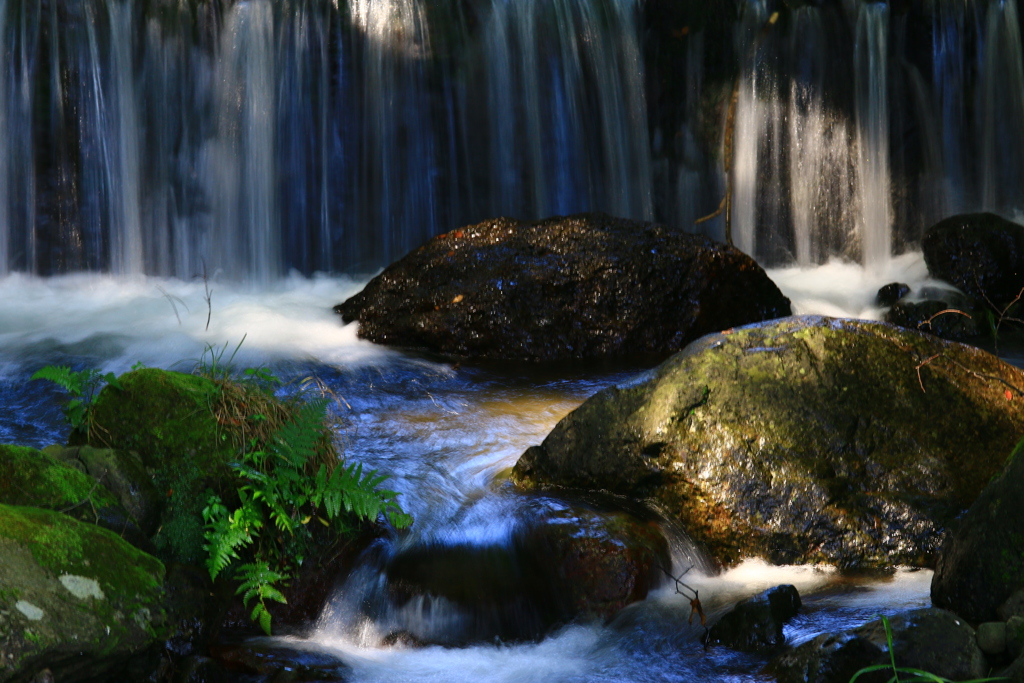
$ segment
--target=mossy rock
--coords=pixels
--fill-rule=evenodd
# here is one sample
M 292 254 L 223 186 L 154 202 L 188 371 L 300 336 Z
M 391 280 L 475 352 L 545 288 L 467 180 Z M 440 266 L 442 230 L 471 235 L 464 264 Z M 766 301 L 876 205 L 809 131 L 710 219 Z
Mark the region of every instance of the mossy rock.
M 123 374 L 118 379 L 121 389 L 107 385 L 98 396 L 93 409 L 94 432 L 90 437 L 90 445 L 137 452 L 146 468 L 163 469 L 172 461 L 188 457 L 191 464 L 206 473 L 215 471 L 231 458 L 233 451 L 229 439 L 218 427 L 211 408 L 221 390 L 216 383 L 205 377 L 157 369 L 146 368 Z
M 883 323 L 799 316 L 701 338 L 632 385 L 601 391 L 563 419 L 540 445 L 530 448 L 514 467 L 514 481 L 523 486 L 602 490 L 652 502 L 674 517 L 724 565 L 752 555 L 783 563 L 827 562 L 847 567 L 933 564 L 946 526 L 973 503 L 1024 431 L 1023 372 L 978 349 Z
M 72 447 L 53 445 L 45 448 L 41 451 L 66 464 L 82 470 L 109 490 L 118 500 L 142 532 L 149 536 L 155 533 L 159 525 L 162 502 L 152 480 L 152 476 L 143 465 L 140 457 L 135 452 L 103 448 L 95 448 L 90 446 Z
M 1024 588 L 1024 506 L 1021 502 L 1024 497 L 1024 440 L 1013 452 L 1003 473 L 989 484 L 961 520 L 942 550 L 931 587 L 933 604 L 952 610 L 971 623 L 999 620 L 998 608 L 1016 592 Z
M 164 567 L 159 560 L 137 549 L 105 529 L 51 511 L 28 507 L 0 505 L 0 682 L 31 680 L 37 671 L 48 667 L 56 680 L 90 680 L 112 674 L 166 635 L 163 599 Z
M 162 558 L 199 564 L 203 556 L 201 512 L 207 501 L 206 489 L 222 492 L 233 489 L 234 475 L 226 465 L 237 456 L 237 447 L 215 418 L 214 409 L 222 388 L 209 378 L 164 370 L 147 368 L 126 373 L 119 378 L 120 389 L 110 386 L 105 387 L 96 400 L 93 410 L 94 426 L 88 445 L 137 452 L 166 503 L 155 543 Z
M 145 544 L 145 536 L 138 528 L 133 518 L 120 503 L 119 499 L 97 480 L 73 466 L 32 448 L 0 444 L 0 478 L 5 484 L 0 490 L 0 504 L 38 507 L 65 513 L 81 521 L 100 525 L 124 537 L 135 545 Z

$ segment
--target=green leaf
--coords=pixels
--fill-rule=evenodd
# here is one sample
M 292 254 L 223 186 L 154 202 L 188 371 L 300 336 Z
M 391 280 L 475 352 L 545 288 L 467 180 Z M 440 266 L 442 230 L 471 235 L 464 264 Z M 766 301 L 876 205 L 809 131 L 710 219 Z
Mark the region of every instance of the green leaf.
M 271 615 L 263 605 L 259 605 L 262 609 L 259 615 L 259 624 L 262 629 L 268 636 L 271 635 Z

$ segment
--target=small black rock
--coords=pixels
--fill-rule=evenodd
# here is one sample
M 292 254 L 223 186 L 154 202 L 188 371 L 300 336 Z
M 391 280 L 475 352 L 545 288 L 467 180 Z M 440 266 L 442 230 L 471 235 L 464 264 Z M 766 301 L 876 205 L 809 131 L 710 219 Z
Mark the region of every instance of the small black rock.
M 904 283 L 893 282 L 882 287 L 878 291 L 876 297 L 876 305 L 881 306 L 891 306 L 910 293 L 910 287 Z

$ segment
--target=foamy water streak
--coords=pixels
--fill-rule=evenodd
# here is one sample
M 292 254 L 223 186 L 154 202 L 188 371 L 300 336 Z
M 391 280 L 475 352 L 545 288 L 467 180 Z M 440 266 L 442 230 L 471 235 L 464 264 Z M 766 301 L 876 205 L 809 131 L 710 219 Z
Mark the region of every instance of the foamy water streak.
M 123 279 L 97 275 L 72 275 L 45 279 L 13 274 L 0 280 L 0 359 L 4 364 L 44 362 L 54 353 L 97 358 L 105 369 L 122 372 L 138 361 L 153 367 L 169 367 L 198 358 L 207 344 L 218 348 L 228 344 L 228 355 L 245 336 L 237 361 L 244 366 L 284 359 L 315 360 L 330 364 L 382 360 L 395 353 L 356 338 L 356 325 L 344 326 L 331 307 L 357 292 L 365 283 L 346 277 L 291 277 L 261 291 L 216 282 L 208 283 L 211 294 L 209 311 L 203 282 L 158 278 Z
M 834 259 L 821 266 L 767 269 L 768 275 L 791 301 L 794 315 L 811 314 L 879 320 L 887 309 L 876 305 L 875 300 L 878 290 L 884 285 L 895 282 L 905 283 L 911 287 L 910 300 L 920 299 L 920 294 L 924 288 L 953 289 L 949 284 L 930 277 L 921 252 L 911 252 L 890 258 L 881 271 L 868 270 L 860 265 Z

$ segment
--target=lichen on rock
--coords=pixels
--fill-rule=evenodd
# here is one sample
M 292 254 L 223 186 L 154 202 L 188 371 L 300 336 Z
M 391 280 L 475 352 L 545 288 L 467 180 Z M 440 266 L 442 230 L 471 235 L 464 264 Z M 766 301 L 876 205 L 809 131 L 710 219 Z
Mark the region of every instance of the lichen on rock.
M 783 563 L 826 562 L 848 567 L 933 564 L 946 526 L 975 500 L 1024 430 L 1024 415 L 1018 408 L 1024 373 L 980 350 L 886 324 L 802 316 L 730 330 L 698 340 L 637 382 L 601 391 L 561 421 L 540 446 L 531 447 L 518 461 L 512 478 L 523 487 L 553 486 L 610 492 L 649 501 L 680 523 L 725 565 L 752 555 Z
M 164 567 L 158 560 L 138 550 L 109 531 L 51 511 L 27 507 L 0 505 L 0 683 L 15 675 L 31 677 L 33 670 L 47 667 L 61 680 L 94 677 L 117 668 L 158 640 L 165 631 L 163 596 Z

